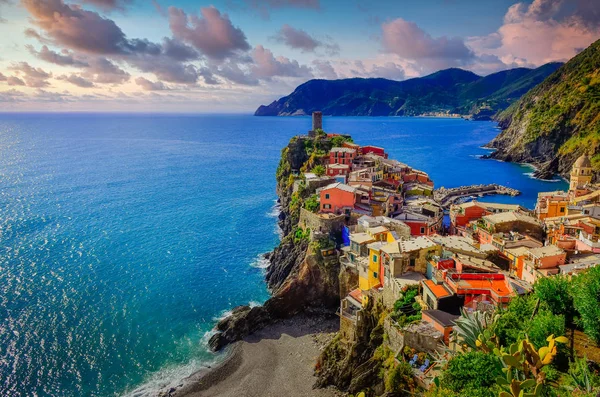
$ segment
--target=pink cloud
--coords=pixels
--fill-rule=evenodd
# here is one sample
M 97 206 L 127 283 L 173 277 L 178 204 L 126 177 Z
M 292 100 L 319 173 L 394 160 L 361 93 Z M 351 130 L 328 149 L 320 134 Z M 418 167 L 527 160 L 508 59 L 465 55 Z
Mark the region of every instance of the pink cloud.
M 177 38 L 193 46 L 203 54 L 210 58 L 221 60 L 235 55 L 239 52 L 247 51 L 251 48 L 247 41 L 245 34 L 240 28 L 234 26 L 226 14 L 222 14 L 213 6 L 201 8 L 201 17 L 194 15 L 189 16 L 182 10 L 175 7 L 169 7 L 169 22 L 172 33 Z

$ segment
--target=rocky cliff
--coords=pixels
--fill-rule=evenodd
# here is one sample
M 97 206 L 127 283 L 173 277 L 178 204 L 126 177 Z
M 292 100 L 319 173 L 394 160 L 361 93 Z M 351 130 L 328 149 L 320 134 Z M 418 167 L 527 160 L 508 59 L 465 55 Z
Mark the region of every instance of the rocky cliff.
M 497 149 L 490 157 L 507 161 L 532 163 L 538 167 L 537 177 L 548 178 L 557 172 L 566 177 L 570 171 L 573 163 L 581 154 L 586 153 L 591 157 L 594 168 L 600 171 L 600 39 L 562 66 L 497 117 L 500 127 L 504 130 L 488 146 Z
M 308 238 L 297 230 L 300 209 L 309 193 L 297 188 L 294 193 L 294 183 L 298 172 L 307 170 L 323 161 L 325 153 L 331 148 L 331 144 L 327 138 L 322 136 L 316 138 L 294 137 L 283 151 L 276 175 L 277 183 L 277 191 L 281 208 L 279 224 L 283 232 L 283 237 L 278 247 L 271 253 L 267 255 L 270 262 L 266 275 L 266 281 L 273 296 L 262 306 L 254 307 L 244 306 L 236 307 L 230 316 L 219 322 L 216 327 L 217 333 L 211 337 L 209 344 L 212 350 L 219 350 L 228 344 L 238 340 L 279 319 L 290 317 L 301 312 L 320 311 L 334 312 L 339 305 L 339 286 L 338 282 L 339 264 L 325 263 L 320 256 L 318 242 L 310 242 Z

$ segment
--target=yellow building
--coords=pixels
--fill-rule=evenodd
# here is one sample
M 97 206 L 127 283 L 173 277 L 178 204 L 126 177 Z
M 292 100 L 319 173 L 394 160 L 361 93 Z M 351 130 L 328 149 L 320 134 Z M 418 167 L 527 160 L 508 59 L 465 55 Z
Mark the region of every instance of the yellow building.
M 581 195 L 579 191 L 583 194 L 588 193 L 583 188 L 587 185 L 591 183 L 593 172 L 592 164 L 591 161 L 587 155 L 584 154 L 578 158 L 574 164 L 570 176 L 570 182 L 569 193 L 576 197 Z
M 536 217 L 541 220 L 554 217 L 567 215 L 569 200 L 569 196 L 563 191 L 556 191 L 552 192 L 539 192 L 535 210 Z

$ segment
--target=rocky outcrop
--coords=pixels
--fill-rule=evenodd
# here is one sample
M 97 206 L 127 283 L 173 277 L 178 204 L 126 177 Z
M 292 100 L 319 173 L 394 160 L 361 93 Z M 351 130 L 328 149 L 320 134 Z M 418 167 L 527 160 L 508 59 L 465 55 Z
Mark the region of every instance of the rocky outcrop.
M 294 233 L 298 216 L 295 212 L 299 210 L 303 197 L 297 193 L 293 193 L 293 172 L 301 169 L 311 158 L 307 152 L 307 148 L 329 144 L 321 138 L 304 138 L 292 138 L 290 143 L 282 152 L 282 156 L 277 172 L 277 190 L 281 207 L 281 214 L 279 218 L 279 224 L 283 231 L 283 237 L 279 245 L 267 256 L 270 262 L 266 275 L 266 282 L 273 295 L 263 306 L 254 307 L 244 306 L 236 307 L 230 316 L 220 321 L 215 328 L 216 332 L 209 341 L 210 348 L 215 351 L 252 333 L 275 321 L 295 315 L 302 312 L 334 312 L 339 305 L 339 284 L 338 280 L 339 262 L 332 266 L 330 261 L 325 261 L 320 256 L 317 242 L 310 243 L 306 238 L 296 238 Z
M 336 386 L 340 390 L 353 394 L 371 388 L 381 388 L 382 381 L 380 375 L 381 360 L 375 357 L 375 350 L 383 344 L 384 334 L 383 323 L 380 318 L 385 315 L 382 303 L 369 299 L 367 305 L 363 308 L 361 318 L 356 327 L 355 340 L 351 342 L 343 340 L 339 335 L 331 341 L 318 359 L 315 372 L 317 378 L 316 387 Z

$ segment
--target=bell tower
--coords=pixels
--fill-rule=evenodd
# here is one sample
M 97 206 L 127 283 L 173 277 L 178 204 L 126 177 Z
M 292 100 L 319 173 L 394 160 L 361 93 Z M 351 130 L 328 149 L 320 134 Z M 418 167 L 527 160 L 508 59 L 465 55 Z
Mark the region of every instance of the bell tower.
M 573 193 L 579 188 L 581 188 L 588 184 L 592 181 L 593 170 L 591 161 L 587 155 L 584 154 L 578 158 L 574 164 L 570 176 L 570 186 L 569 191 Z

